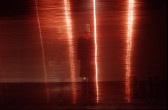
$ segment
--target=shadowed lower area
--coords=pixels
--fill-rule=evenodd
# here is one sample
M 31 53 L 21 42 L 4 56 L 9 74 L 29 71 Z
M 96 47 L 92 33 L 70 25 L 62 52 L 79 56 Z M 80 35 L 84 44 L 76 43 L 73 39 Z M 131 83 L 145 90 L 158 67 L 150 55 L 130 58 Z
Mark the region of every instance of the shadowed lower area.
M 132 88 L 131 101 L 128 103 L 125 98 L 126 98 L 124 83 L 125 82 L 120 82 L 116 81 L 112 82 L 99 82 L 99 100 L 97 103 L 95 87 L 94 86 L 94 82 L 82 82 L 76 83 L 76 89 L 77 91 L 75 100 L 72 94 L 72 83 L 65 82 L 61 83 L 49 83 L 48 82 L 47 87 L 45 83 L 1 83 L 0 86 L 0 109 L 3 110 L 9 110 L 13 109 L 22 110 L 47 110 L 70 109 L 166 109 L 167 105 L 167 92 L 166 83 L 159 81 L 153 83 L 153 87 L 152 84 L 151 80 L 147 80 L 149 81 L 143 81 L 135 82 L 132 86 Z

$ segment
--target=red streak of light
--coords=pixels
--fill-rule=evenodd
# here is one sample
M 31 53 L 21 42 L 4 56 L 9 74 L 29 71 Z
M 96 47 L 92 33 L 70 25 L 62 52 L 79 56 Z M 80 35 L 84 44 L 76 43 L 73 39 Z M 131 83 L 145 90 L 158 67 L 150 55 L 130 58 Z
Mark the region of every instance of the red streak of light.
M 97 49 L 98 51 L 97 46 L 97 31 L 96 26 L 97 28 L 96 19 L 96 0 L 93 0 L 93 11 L 94 17 L 93 15 L 94 19 L 94 37 L 95 51 L 95 60 L 94 58 L 95 66 L 95 70 L 96 74 L 95 74 L 96 88 L 96 100 L 98 104 L 99 101 L 99 91 L 98 78 L 98 68 L 97 55 L 98 54 Z
M 128 3 L 128 23 L 127 38 L 127 43 L 126 58 L 126 78 L 125 76 L 126 86 L 125 84 L 126 88 L 126 99 L 128 103 L 131 101 L 131 59 L 132 43 L 132 36 L 133 38 L 132 33 L 133 27 L 134 11 L 134 0 L 129 0 Z
M 44 46 L 42 33 L 41 29 L 41 25 L 38 11 L 38 5 L 37 0 L 35 0 L 36 11 L 36 15 L 37 19 L 39 32 L 40 40 L 41 47 L 42 51 L 41 49 L 42 53 L 42 61 L 43 61 L 42 65 L 43 63 L 44 75 L 46 87 L 47 101 L 48 104 L 49 100 L 49 93 L 48 84 L 48 80 L 47 76 L 49 75 L 47 75 L 46 62 L 45 57 Z
M 70 11 L 70 5 L 69 0 L 64 0 L 64 4 L 65 14 L 66 20 L 67 30 L 69 45 L 69 51 L 70 63 L 71 75 L 72 89 L 73 103 L 76 103 L 76 98 L 77 94 L 76 90 L 76 86 L 75 81 L 76 83 L 75 74 L 75 70 L 74 55 L 73 40 L 72 29 L 72 25 L 71 20 L 70 13 L 69 9 Z

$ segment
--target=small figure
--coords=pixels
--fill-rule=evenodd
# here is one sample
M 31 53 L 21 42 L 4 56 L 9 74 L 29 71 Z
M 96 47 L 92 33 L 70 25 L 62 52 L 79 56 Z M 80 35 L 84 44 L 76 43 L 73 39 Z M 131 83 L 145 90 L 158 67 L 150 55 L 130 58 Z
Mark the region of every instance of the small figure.
M 94 62 L 93 64 L 94 60 L 94 39 L 92 35 L 91 36 L 90 26 L 89 24 L 85 26 L 85 31 L 84 35 L 83 35 L 78 38 L 77 47 L 77 57 L 79 61 L 80 65 L 80 77 L 81 77 L 83 81 L 93 81 L 95 72 L 94 71 Z

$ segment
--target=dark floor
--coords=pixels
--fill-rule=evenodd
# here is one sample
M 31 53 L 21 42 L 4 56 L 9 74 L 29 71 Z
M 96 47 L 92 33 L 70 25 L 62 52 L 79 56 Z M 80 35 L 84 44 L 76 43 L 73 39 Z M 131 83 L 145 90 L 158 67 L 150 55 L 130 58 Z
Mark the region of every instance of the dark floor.
M 70 109 L 166 109 L 167 107 L 167 90 L 164 85 L 155 87 L 150 86 L 146 86 L 144 82 L 133 84 L 129 98 L 131 98 L 130 99 L 129 103 L 127 99 L 128 98 L 127 94 L 125 90 L 125 84 L 122 82 L 102 82 L 98 84 L 98 89 L 96 89 L 96 87 L 95 83 L 47 83 L 49 84 L 41 83 L 1 83 L 0 86 L 0 110 L 47 110 Z

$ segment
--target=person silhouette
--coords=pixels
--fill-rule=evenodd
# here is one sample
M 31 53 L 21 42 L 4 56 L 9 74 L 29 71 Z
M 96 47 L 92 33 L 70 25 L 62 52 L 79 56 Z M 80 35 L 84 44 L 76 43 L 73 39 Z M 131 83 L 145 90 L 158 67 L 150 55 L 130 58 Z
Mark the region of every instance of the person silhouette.
M 80 76 L 82 79 L 82 81 L 93 81 L 94 77 L 94 62 L 93 64 L 94 60 L 94 39 L 92 33 L 91 35 L 90 26 L 89 24 L 86 24 L 85 27 L 84 35 L 79 36 L 77 43 L 77 58 L 79 62 L 80 68 Z

